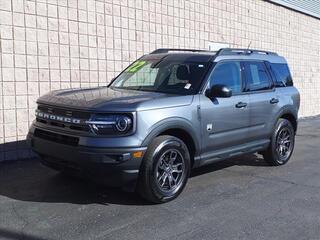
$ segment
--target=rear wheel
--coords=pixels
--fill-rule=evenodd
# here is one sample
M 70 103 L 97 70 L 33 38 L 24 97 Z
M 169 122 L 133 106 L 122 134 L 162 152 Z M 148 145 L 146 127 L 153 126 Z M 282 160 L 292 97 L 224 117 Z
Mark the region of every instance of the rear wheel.
M 263 153 L 264 158 L 269 164 L 274 166 L 278 166 L 286 164 L 289 160 L 293 152 L 295 141 L 295 132 L 293 127 L 291 123 L 286 119 L 279 119 L 276 125 L 273 135 L 272 134 L 271 142 L 268 149 L 264 152 Z
M 142 163 L 139 179 L 138 190 L 142 197 L 152 202 L 159 203 L 167 202 L 177 197 L 183 190 L 187 182 L 190 171 L 190 157 L 188 149 L 182 140 L 172 136 L 165 135 L 155 138 L 149 146 Z

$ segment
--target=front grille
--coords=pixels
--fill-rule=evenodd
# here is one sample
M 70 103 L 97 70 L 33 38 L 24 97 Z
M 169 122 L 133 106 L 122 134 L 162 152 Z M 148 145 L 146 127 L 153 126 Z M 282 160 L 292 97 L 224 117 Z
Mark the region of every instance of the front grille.
M 46 120 L 38 118 L 36 118 L 36 121 L 40 123 L 52 126 L 61 128 L 74 130 L 79 131 L 84 131 L 88 132 L 90 131 L 90 127 L 88 125 L 84 125 L 68 124 L 58 122 L 54 121 Z
M 35 129 L 34 135 L 39 138 L 51 141 L 58 143 L 74 146 L 77 146 L 79 141 L 79 138 L 77 137 L 68 136 L 55 133 L 46 131 L 39 129 Z
M 84 112 L 76 110 L 69 110 L 61 108 L 54 107 L 43 105 L 38 105 L 38 106 L 37 110 L 45 114 L 45 113 L 63 117 L 78 119 L 82 119 L 80 124 L 63 122 L 55 120 L 49 119 L 45 119 L 40 117 L 36 117 L 36 121 L 39 123 L 49 125 L 55 127 L 73 130 L 77 131 L 90 132 L 90 127 L 82 122 L 90 119 L 91 114 L 88 112 Z
M 56 115 L 68 117 L 72 117 L 82 119 L 89 119 L 90 117 L 90 112 L 87 112 L 75 110 L 69 110 L 61 108 L 48 106 L 44 105 L 38 105 L 38 110 L 42 112 Z
M 42 128 L 54 131 L 60 129 L 64 132 L 68 132 L 75 135 L 88 135 L 93 136 L 93 135 L 116 136 L 123 136 L 128 135 L 132 133 L 134 129 L 133 125 L 134 117 L 132 113 L 100 113 L 90 112 L 75 110 L 63 109 L 58 107 L 40 104 L 35 112 L 37 125 Z M 123 116 L 124 115 L 131 118 L 130 128 L 128 131 L 124 132 L 117 130 L 116 123 L 119 117 Z

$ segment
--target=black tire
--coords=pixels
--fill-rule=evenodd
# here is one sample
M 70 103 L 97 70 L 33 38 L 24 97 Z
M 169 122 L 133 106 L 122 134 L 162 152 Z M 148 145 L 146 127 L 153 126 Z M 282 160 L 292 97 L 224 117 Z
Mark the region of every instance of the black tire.
M 147 151 L 144 156 L 140 171 L 137 189 L 140 195 L 147 200 L 156 203 L 162 203 L 170 201 L 177 197 L 183 190 L 187 182 L 190 172 L 190 157 L 188 149 L 184 142 L 178 138 L 167 135 L 163 135 L 155 138 L 148 147 Z M 175 187 L 170 186 L 173 180 L 177 183 Z M 175 159 L 170 166 L 170 159 Z M 168 162 L 168 157 L 170 158 Z M 174 158 L 175 153 L 176 157 Z
M 273 133 L 271 138 L 271 142 L 267 150 L 262 153 L 265 160 L 268 163 L 272 166 L 280 166 L 286 164 L 289 160 L 292 154 L 294 149 L 295 139 L 295 132 L 291 122 L 286 119 L 279 119 L 276 125 Z M 282 140 L 284 139 L 289 139 L 287 140 Z M 286 137 L 283 136 L 288 136 Z M 286 141 L 291 141 L 289 142 Z

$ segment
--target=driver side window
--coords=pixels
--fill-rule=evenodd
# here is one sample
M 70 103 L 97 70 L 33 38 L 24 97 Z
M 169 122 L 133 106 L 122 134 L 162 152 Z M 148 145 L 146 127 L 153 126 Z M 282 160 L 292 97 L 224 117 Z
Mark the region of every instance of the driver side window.
M 234 61 L 228 61 L 226 62 L 218 63 L 210 77 L 210 88 L 214 85 L 221 84 L 225 85 L 232 90 L 233 95 L 236 94 L 240 93 L 242 90 L 241 70 L 241 66 L 240 62 Z

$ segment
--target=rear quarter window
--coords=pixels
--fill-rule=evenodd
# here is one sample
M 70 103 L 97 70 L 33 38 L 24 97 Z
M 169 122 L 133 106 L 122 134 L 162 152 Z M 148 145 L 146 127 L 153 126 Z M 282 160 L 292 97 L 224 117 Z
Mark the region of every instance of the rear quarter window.
M 291 74 L 287 64 L 271 63 L 270 64 L 271 68 L 276 80 L 276 87 L 280 87 L 293 86 L 293 82 Z

